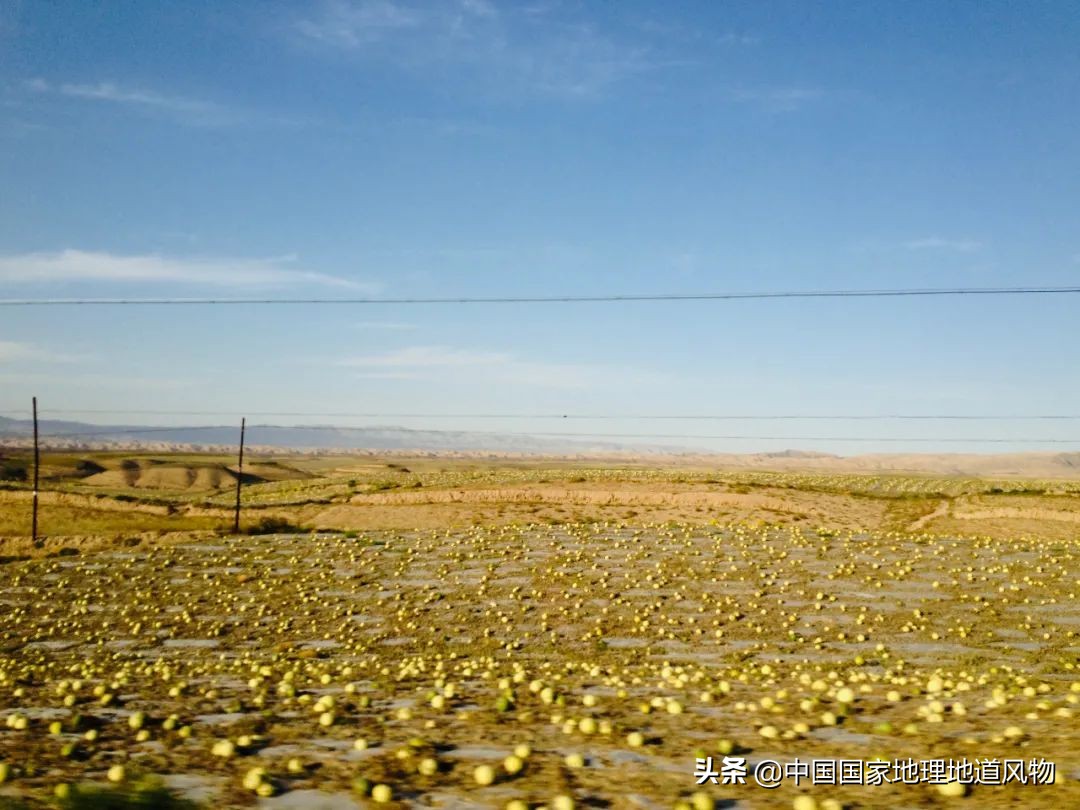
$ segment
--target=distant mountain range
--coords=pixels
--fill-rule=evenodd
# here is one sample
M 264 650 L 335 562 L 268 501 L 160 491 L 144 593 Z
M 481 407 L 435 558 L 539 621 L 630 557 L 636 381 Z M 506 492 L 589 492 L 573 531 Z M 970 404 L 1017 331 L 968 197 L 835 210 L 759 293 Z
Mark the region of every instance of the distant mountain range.
M 245 442 L 248 446 L 289 450 L 353 450 L 522 453 L 549 454 L 648 453 L 676 453 L 699 452 L 690 448 L 634 445 L 592 440 L 579 440 L 511 433 L 429 430 L 422 430 L 393 426 L 346 428 L 335 426 L 265 426 L 253 424 L 246 428 Z M 62 420 L 40 420 L 39 439 L 41 446 L 50 448 L 179 450 L 235 447 L 239 440 L 239 426 L 207 426 L 185 427 L 135 425 L 98 425 Z M 32 421 L 0 417 L 0 445 L 18 442 L 21 447 L 32 434 Z
M 719 469 L 795 471 L 829 473 L 911 473 L 924 475 L 1080 479 L 1080 452 L 1032 452 L 997 454 L 955 453 L 910 453 L 870 454 L 844 457 L 826 453 L 798 450 L 737 454 L 674 446 L 650 445 L 496 432 L 424 430 L 393 426 L 346 428 L 334 426 L 262 426 L 248 425 L 245 445 L 257 452 L 297 452 L 414 453 L 424 455 L 466 455 L 508 457 L 521 455 L 584 458 L 640 458 L 648 463 L 700 464 Z M 48 449 L 97 450 L 104 449 L 152 452 L 185 452 L 233 450 L 239 441 L 239 426 L 180 427 L 139 425 L 97 425 L 63 420 L 42 420 L 39 424 L 41 446 Z M 32 433 L 31 421 L 0 417 L 0 448 L 27 447 Z

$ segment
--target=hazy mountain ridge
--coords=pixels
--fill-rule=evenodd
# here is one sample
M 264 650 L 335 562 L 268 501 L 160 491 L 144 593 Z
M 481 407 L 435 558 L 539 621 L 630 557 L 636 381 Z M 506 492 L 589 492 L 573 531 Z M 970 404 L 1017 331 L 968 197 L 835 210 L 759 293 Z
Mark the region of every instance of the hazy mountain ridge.
M 685 448 L 642 445 L 631 446 L 614 442 L 566 439 L 513 433 L 429 430 L 390 426 L 347 428 L 317 425 L 297 426 L 264 426 L 255 424 L 247 427 L 244 443 L 254 449 L 360 451 L 425 451 L 527 453 L 683 453 Z M 59 420 L 40 420 L 39 424 L 40 444 L 48 448 L 98 449 L 215 449 L 235 447 L 239 440 L 239 426 L 174 427 L 137 425 L 106 426 Z M 32 434 L 32 421 L 0 417 L 0 447 L 9 439 L 17 439 L 22 446 Z
M 471 455 L 497 457 L 521 455 L 587 459 L 608 457 L 624 460 L 640 456 L 656 463 L 666 460 L 724 468 L 835 473 L 908 473 L 930 475 L 1043 478 L 1080 478 L 1080 452 L 1032 452 L 997 454 L 945 453 L 868 454 L 848 457 L 797 449 L 743 454 L 712 452 L 682 447 L 628 444 L 499 432 L 426 430 L 392 426 L 345 428 L 330 426 L 251 426 L 247 428 L 245 443 L 254 452 L 398 453 Z M 165 427 L 138 425 L 105 426 L 62 420 L 41 420 L 39 424 L 41 446 L 50 449 L 95 450 L 106 449 L 163 452 L 193 452 L 236 448 L 239 437 L 239 426 Z M 31 421 L 0 417 L 0 447 L 26 447 L 33 430 Z

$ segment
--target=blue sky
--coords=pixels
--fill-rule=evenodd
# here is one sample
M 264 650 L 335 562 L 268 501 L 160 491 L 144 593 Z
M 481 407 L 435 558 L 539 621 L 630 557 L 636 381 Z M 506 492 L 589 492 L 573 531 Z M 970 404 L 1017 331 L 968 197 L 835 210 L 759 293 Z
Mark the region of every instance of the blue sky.
M 1080 281 L 1080 16 L 1074 2 L 660 3 L 339 0 L 287 3 L 30 3 L 0 4 L 0 294 L 2 298 L 148 296 L 475 296 L 1074 284 Z M 35 392 L 45 408 L 261 411 L 676 414 L 1080 414 L 1080 296 L 1022 298 L 817 300 L 481 307 L 6 309 L 0 312 L 0 409 L 20 409 Z M 1080 439 L 1080 423 L 563 422 L 373 419 L 436 428 L 952 439 L 972 437 Z M 797 447 L 834 451 L 1076 449 L 1077 445 L 780 440 L 687 441 L 736 452 Z

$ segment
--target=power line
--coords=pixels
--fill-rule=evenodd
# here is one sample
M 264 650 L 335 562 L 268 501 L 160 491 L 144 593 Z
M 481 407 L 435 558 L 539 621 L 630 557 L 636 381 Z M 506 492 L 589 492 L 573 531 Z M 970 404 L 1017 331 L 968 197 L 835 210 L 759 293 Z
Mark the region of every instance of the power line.
M 1080 439 L 1039 438 L 965 437 L 930 438 L 926 437 L 871 437 L 861 436 L 739 435 L 643 433 L 594 433 L 580 432 L 538 431 L 505 433 L 499 435 L 519 438 L 546 437 L 600 439 L 613 438 L 701 440 L 723 440 L 849 442 L 892 442 L 1032 444 L 1080 444 Z M 45 438 L 87 438 L 97 436 L 123 437 L 128 435 L 226 429 L 227 426 L 180 426 L 174 427 L 80 431 L 49 434 Z M 364 431 L 372 428 L 359 426 L 323 425 L 306 426 L 262 424 L 248 426 L 248 431 L 276 429 L 293 429 L 313 431 Z M 488 435 L 483 432 L 470 432 L 474 435 Z
M 514 434 L 509 435 L 602 438 L 606 437 L 621 438 L 675 439 L 694 440 L 718 439 L 731 440 L 794 441 L 884 442 L 971 443 L 1026 443 L 1080 444 L 1080 439 L 974 437 L 968 438 L 949 437 L 941 438 L 915 437 L 911 438 L 899 437 L 805 436 L 718 435 L 622 433 L 607 433 L 599 434 L 550 432 L 546 433 Z
M 177 426 L 146 428 L 135 428 L 129 429 L 119 426 L 109 429 L 64 432 L 43 434 L 44 438 L 63 438 L 105 436 L 120 436 L 191 431 L 224 430 L 232 430 L 231 426 L 219 425 L 208 425 L 200 426 Z M 256 427 L 271 427 L 269 426 L 252 426 Z
M 600 295 L 470 297 L 348 298 L 136 298 L 0 299 L 0 306 L 15 307 L 42 306 L 81 306 L 266 305 L 384 305 L 507 304 L 641 302 L 666 302 L 728 300 L 814 298 L 832 298 L 1020 295 L 1080 293 L 1079 286 L 1025 286 L 1017 287 L 891 289 L 861 290 L 827 290 L 682 294 Z
M 903 420 L 944 421 L 1080 420 L 1080 414 L 1003 414 L 999 415 L 935 414 L 634 414 L 581 414 L 556 412 L 542 413 L 463 413 L 337 412 L 299 411 L 238 411 L 143 409 L 115 409 L 56 408 L 41 409 L 39 413 L 66 414 L 92 414 L 186 416 L 222 416 L 352 418 L 391 419 L 401 418 L 416 419 L 544 419 L 567 420 L 665 420 L 692 421 L 780 421 L 784 420 L 853 421 Z M 0 414 L 25 414 L 29 412 L 24 409 L 0 411 Z

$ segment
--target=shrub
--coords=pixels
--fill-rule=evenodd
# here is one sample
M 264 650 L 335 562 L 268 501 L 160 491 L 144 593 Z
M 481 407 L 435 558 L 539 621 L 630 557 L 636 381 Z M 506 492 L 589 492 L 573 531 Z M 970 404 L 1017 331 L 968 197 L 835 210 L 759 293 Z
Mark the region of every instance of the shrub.
M 283 517 L 275 516 L 264 516 L 257 522 L 246 529 L 246 533 L 250 535 L 254 535 L 288 533 L 297 533 L 303 530 Z
M 24 482 L 29 478 L 26 465 L 18 462 L 4 462 L 0 467 L 0 480 Z

